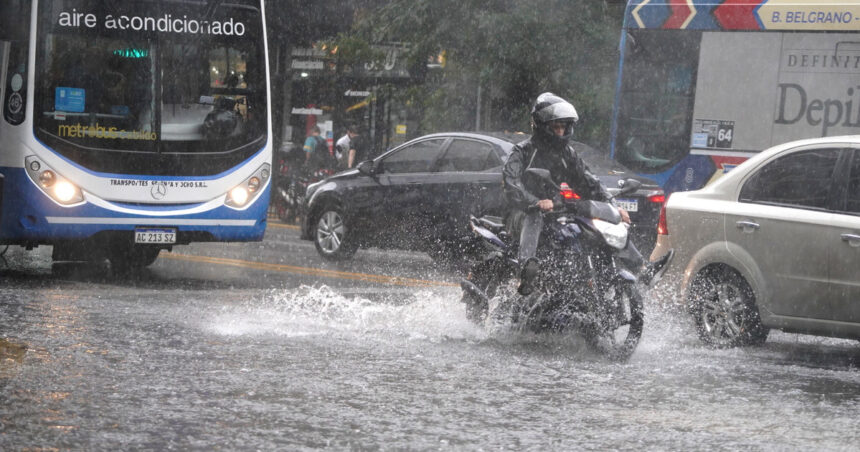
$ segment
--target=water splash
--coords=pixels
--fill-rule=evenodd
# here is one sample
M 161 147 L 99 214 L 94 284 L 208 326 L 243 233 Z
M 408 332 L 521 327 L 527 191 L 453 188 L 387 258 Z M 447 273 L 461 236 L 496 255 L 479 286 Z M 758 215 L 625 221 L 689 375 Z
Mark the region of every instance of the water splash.
M 393 343 L 404 341 L 435 343 L 450 341 L 480 343 L 495 348 L 534 352 L 544 352 L 583 355 L 592 355 L 581 336 L 572 331 L 561 335 L 532 333 L 488 320 L 484 325 L 475 325 L 467 319 L 465 308 L 460 301 L 461 293 L 458 288 L 440 288 L 386 295 L 381 302 L 377 292 L 369 295 L 347 295 L 327 286 L 304 286 L 291 290 L 273 290 L 260 294 L 249 294 L 249 298 L 238 305 L 226 306 L 205 327 L 219 335 L 239 337 L 272 336 L 287 338 L 307 338 L 312 337 Z M 671 311 L 664 312 L 652 305 L 649 309 L 645 335 L 640 345 L 646 356 L 653 356 L 677 349 L 678 337 L 687 333 Z
M 211 324 L 211 328 L 217 333 L 230 336 L 255 335 L 272 335 L 294 337 L 333 335 L 374 335 L 395 336 L 432 341 L 452 339 L 469 340 L 481 339 L 482 331 L 466 319 L 465 310 L 459 300 L 459 289 L 418 291 L 408 297 L 414 300 L 408 303 L 376 301 L 364 296 L 346 296 L 326 286 L 317 287 L 303 286 L 295 290 L 282 291 L 271 291 L 258 298 L 246 301 L 241 306 L 224 308 Z

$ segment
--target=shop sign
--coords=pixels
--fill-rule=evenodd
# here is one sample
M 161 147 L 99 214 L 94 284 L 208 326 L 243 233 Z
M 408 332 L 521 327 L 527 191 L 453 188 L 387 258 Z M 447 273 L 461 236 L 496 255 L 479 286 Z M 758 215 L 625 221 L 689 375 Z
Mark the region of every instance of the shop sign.
M 351 71 L 354 76 L 365 77 L 376 77 L 386 79 L 407 79 L 411 77 L 405 56 L 408 47 L 401 45 L 373 45 L 372 47 L 375 51 L 380 52 L 384 55 L 384 59 L 380 61 L 369 62 L 351 67 Z
M 344 94 L 344 96 L 351 97 L 367 97 L 371 95 L 371 91 L 361 90 L 347 90 Z
M 292 114 L 301 115 L 322 115 L 324 110 L 316 108 L 304 108 L 294 107 L 291 111 Z
M 292 59 L 291 66 L 292 69 L 311 70 L 320 70 L 324 68 L 324 63 L 321 61 L 294 60 L 293 60 Z

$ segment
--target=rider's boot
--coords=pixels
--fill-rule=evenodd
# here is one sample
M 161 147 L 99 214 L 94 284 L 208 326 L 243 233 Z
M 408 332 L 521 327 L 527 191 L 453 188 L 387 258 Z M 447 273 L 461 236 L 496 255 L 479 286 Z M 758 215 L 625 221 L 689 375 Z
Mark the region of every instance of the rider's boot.
M 462 300 L 465 303 L 467 312 L 467 318 L 479 324 L 487 315 L 489 303 L 487 295 L 479 288 L 468 279 L 461 280 L 460 285 L 464 293 Z
M 539 264 L 537 258 L 531 257 L 523 264 L 520 275 L 520 284 L 518 288 L 518 293 L 521 295 L 526 296 L 532 293 L 534 289 L 534 283 L 539 270 Z
M 667 254 L 652 262 L 646 263 L 639 276 L 640 281 L 648 287 L 650 287 L 658 282 L 662 277 L 668 267 L 668 264 L 674 256 L 674 250 L 670 249 Z

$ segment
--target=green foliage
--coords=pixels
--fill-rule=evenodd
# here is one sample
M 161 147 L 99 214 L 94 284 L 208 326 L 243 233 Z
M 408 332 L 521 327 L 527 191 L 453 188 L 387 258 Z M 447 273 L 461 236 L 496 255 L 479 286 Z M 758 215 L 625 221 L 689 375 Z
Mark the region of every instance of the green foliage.
M 352 32 L 337 39 L 346 48 L 359 48 L 366 43 L 405 42 L 410 44 L 412 61 L 420 62 L 444 50 L 447 62 L 441 74 L 431 74 L 426 83 L 402 93 L 413 107 L 421 111 L 423 132 L 442 130 L 467 130 L 475 126 L 477 86 L 481 85 L 483 129 L 529 131 L 528 111 L 532 101 L 540 92 L 551 91 L 570 100 L 580 112 L 581 123 L 577 131 L 577 139 L 600 145 L 607 143 L 617 60 L 617 45 L 623 17 L 623 5 L 594 0 L 391 0 L 371 10 L 355 23 Z

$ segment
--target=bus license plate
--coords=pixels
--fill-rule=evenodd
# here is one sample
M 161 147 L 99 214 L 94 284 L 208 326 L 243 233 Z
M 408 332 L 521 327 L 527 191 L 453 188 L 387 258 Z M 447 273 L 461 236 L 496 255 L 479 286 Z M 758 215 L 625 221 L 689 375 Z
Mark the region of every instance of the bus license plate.
M 176 229 L 172 228 L 135 228 L 135 243 L 140 244 L 172 244 L 176 243 Z
M 616 198 L 616 202 L 618 206 L 624 209 L 629 212 L 638 212 L 638 200 L 634 199 L 622 199 Z

